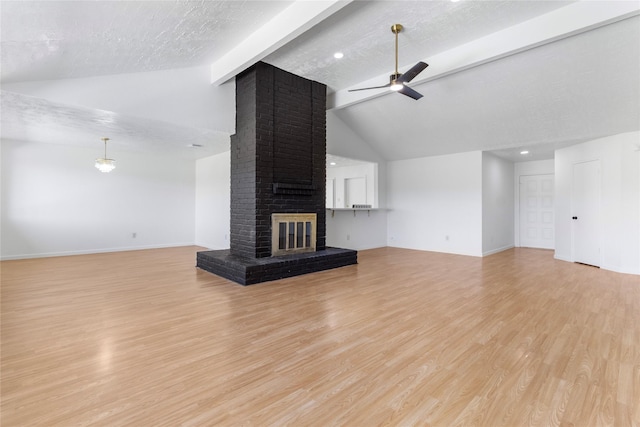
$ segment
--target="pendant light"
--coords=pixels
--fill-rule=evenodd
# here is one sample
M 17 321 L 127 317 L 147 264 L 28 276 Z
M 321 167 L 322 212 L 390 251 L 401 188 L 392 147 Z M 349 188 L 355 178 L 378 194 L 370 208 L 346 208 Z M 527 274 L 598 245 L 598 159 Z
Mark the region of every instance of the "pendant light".
M 102 141 L 104 141 L 105 149 L 105 153 L 103 158 L 97 158 L 95 162 L 95 167 L 103 173 L 107 173 L 116 168 L 114 159 L 107 158 L 107 142 L 109 138 L 103 136 Z

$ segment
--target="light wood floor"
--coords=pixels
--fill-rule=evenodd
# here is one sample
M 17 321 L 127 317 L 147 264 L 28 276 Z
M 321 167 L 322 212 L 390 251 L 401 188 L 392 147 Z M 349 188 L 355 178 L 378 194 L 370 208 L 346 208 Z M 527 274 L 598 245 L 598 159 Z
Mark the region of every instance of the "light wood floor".
M 268 283 L 244 287 L 194 268 L 196 247 L 179 248 L 2 262 L 2 320 L 1 426 L 175 426 L 292 425 L 296 426 L 459 425 L 498 426 L 560 425 L 567 426 L 631 426 L 640 424 L 640 278 L 554 260 L 551 250 L 516 249 L 481 258 L 387 248 L 359 252 L 359 265 Z

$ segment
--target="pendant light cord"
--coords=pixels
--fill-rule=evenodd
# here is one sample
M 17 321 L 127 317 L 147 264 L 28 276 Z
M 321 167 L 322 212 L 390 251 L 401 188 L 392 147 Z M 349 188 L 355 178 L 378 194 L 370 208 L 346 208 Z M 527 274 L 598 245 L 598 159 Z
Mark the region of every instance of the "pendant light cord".
M 105 150 L 104 158 L 107 159 L 107 141 L 110 139 L 106 137 L 103 137 L 102 139 L 104 142 L 105 146 L 104 150 Z

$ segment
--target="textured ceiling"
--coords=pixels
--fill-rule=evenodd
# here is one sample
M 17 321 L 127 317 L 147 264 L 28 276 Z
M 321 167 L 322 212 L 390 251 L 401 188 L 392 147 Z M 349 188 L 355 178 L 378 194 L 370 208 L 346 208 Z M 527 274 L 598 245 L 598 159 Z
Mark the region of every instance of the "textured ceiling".
M 229 150 L 229 134 L 205 129 L 175 125 L 160 121 L 122 115 L 109 111 L 59 104 L 43 99 L 4 91 L 0 100 L 0 108 L 2 112 L 2 137 L 24 142 L 35 141 L 76 146 L 96 146 L 101 143 L 100 138 L 107 135 L 112 141 L 110 146 L 125 147 L 129 151 L 154 152 L 160 151 L 184 158 L 199 158 Z
M 530 159 L 539 156 L 538 149 L 551 158 L 553 148 L 617 133 L 638 130 L 640 125 L 640 17 L 634 17 L 613 25 L 606 26 L 530 50 L 525 54 L 514 55 L 414 87 L 426 96 L 418 102 L 393 93 L 337 111 L 338 116 L 367 141 L 386 159 L 401 159 L 476 150 L 501 150 L 498 154 L 513 158 L 514 153 L 525 147 L 530 151 Z
M 92 102 L 86 79 L 76 90 L 87 92 L 66 103 L 49 97 L 56 82 L 66 82 L 65 89 L 80 77 L 131 75 L 137 73 L 207 66 L 236 51 L 241 43 L 257 46 L 268 41 L 255 38 L 256 31 L 281 18 L 293 1 L 7 1 L 0 2 L 0 34 L 2 101 L 2 138 L 69 144 L 92 144 L 104 135 L 123 142 L 127 149 L 162 150 L 196 158 L 214 154 L 228 148 L 229 127 L 193 127 L 188 120 L 167 120 L 187 97 L 176 82 L 175 99 L 163 79 L 162 99 L 152 93 L 147 99 L 119 94 L 112 110 L 101 109 L 99 100 Z M 640 17 L 633 17 L 532 48 L 528 46 L 498 60 L 426 81 L 413 86 L 426 96 L 417 102 L 397 94 L 387 94 L 335 111 L 339 118 L 385 158 L 390 160 L 474 150 L 493 150 L 497 154 L 518 161 L 521 146 L 531 149 L 530 159 L 551 158 L 553 149 L 610 134 L 640 129 Z M 478 39 L 574 4 L 566 1 L 371 1 L 355 0 L 261 59 L 281 68 L 328 85 L 330 91 L 351 88 L 374 77 L 392 73 L 394 41 L 389 25 L 400 22 L 406 29 L 399 36 L 401 69 Z M 211 104 L 218 108 L 233 109 L 232 102 L 221 98 Z M 185 153 L 184 147 L 193 143 L 204 147 Z M 342 51 L 346 56 L 339 60 L 332 58 L 335 51 Z M 615 5 L 622 2 L 589 1 L 593 4 Z M 29 81 L 36 81 L 28 92 L 20 92 Z M 206 113 L 218 117 L 228 113 L 214 110 Z M 431 62 L 428 70 L 437 70 L 440 64 Z
M 230 50 L 249 33 L 268 22 L 273 16 L 287 7 L 292 1 L 51 1 L 6 1 L 1 2 L 2 82 L 57 79 L 180 68 L 210 64 Z
M 567 1 L 522 1 L 504 0 L 494 1 L 451 2 L 447 1 L 356 1 L 322 22 L 281 49 L 266 57 L 264 61 L 301 76 L 327 84 L 331 90 L 342 89 L 379 74 L 392 74 L 395 66 L 395 39 L 390 27 L 395 23 L 400 23 L 406 28 L 399 36 L 399 62 L 401 67 L 413 65 L 419 60 L 447 50 L 507 27 L 514 25 L 571 3 Z M 337 61 L 332 55 L 337 51 L 343 52 L 345 57 Z

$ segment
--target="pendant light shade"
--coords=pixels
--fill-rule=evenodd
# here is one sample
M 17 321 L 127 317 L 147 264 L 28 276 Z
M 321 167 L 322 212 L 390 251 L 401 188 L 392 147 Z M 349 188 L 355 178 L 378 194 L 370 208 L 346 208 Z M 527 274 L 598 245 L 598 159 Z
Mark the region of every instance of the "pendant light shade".
M 95 162 L 95 167 L 103 173 L 107 173 L 111 171 L 116 167 L 114 159 L 107 158 L 107 142 L 110 138 L 104 137 L 100 139 L 104 140 L 105 149 L 104 158 L 97 158 Z

